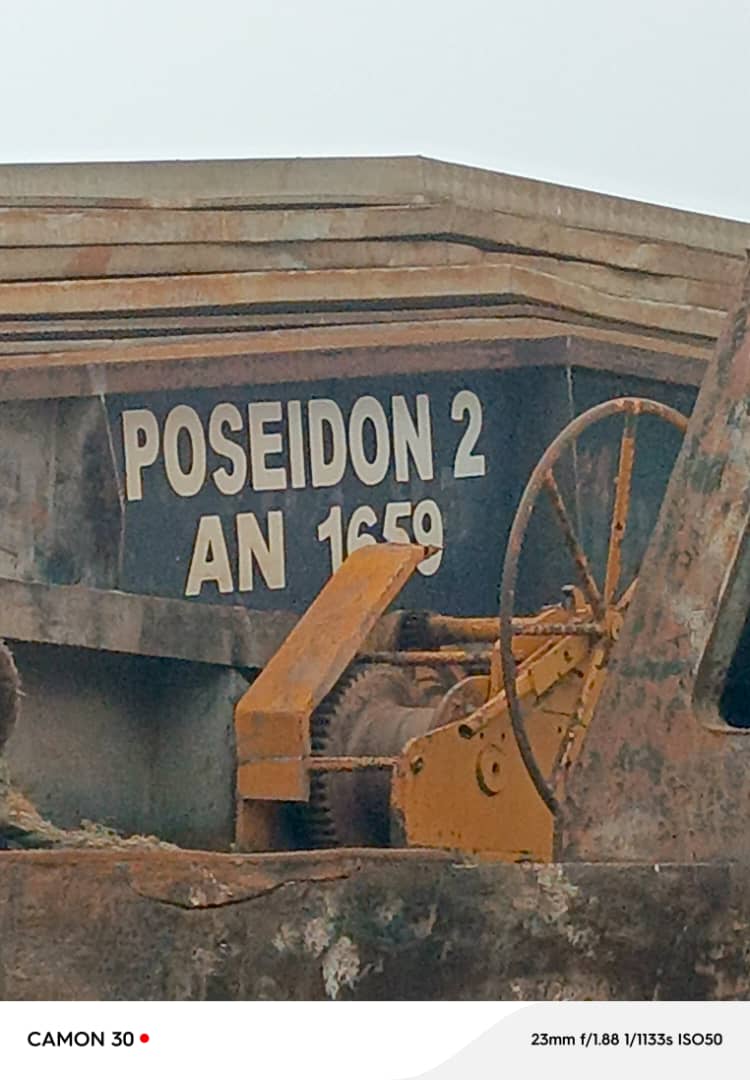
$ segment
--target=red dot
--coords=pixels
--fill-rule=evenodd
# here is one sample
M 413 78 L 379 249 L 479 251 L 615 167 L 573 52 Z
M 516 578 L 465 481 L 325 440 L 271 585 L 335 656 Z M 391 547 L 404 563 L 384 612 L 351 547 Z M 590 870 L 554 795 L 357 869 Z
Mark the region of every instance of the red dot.
M 140 1035 L 140 1039 L 141 1043 L 145 1043 L 149 1042 L 149 1035 L 145 1033 L 144 1033 Z

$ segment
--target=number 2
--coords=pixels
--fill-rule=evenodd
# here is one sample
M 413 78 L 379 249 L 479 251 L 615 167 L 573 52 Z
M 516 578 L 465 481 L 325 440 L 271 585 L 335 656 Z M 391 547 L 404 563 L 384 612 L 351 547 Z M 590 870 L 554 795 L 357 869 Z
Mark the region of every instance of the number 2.
M 485 476 L 486 470 L 485 456 L 473 451 L 482 430 L 482 405 L 477 395 L 472 391 L 465 389 L 458 392 L 453 399 L 451 406 L 451 419 L 458 422 L 462 421 L 465 415 L 468 415 L 468 423 L 457 448 L 454 463 L 454 477 L 461 478 Z

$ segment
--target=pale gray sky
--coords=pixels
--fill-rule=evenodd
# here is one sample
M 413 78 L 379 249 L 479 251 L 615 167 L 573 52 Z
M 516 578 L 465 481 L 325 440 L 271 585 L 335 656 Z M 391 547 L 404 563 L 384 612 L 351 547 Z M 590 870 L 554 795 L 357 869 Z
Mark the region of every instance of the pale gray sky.
M 299 0 L 0 0 L 1 161 L 41 161 L 384 154 L 420 154 L 726 216 L 750 219 L 747 53 L 750 42 L 750 4 L 742 0 Z

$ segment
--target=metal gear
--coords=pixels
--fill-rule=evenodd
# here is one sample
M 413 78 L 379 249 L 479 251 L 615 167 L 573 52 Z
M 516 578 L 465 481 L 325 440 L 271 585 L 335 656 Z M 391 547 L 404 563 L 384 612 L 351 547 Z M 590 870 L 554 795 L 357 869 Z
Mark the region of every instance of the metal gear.
M 410 739 L 429 730 L 443 689 L 434 685 L 425 691 L 409 670 L 383 664 L 357 664 L 350 668 L 313 715 L 311 730 L 313 756 L 396 756 Z M 356 846 L 388 846 L 390 839 L 390 770 L 373 768 L 347 772 L 312 772 L 309 802 L 305 808 L 307 838 L 315 847 Z

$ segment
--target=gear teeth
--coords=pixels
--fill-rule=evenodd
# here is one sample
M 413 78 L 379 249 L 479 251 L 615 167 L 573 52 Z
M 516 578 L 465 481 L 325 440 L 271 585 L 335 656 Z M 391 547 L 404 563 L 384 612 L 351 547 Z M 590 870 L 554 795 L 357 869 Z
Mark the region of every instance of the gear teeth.
M 323 773 L 313 773 L 310 780 L 310 796 L 304 814 L 309 841 L 314 847 L 325 848 L 340 846 L 335 823 L 328 796 L 328 775 Z M 366 667 L 360 664 L 349 668 L 313 714 L 311 724 L 311 748 L 313 756 L 326 756 L 328 751 L 331 720 L 343 693 L 361 676 Z
M 371 754 L 373 743 L 382 748 L 379 753 L 390 753 L 394 738 L 407 740 L 404 731 L 390 729 L 387 722 L 368 730 L 367 709 L 370 702 L 391 702 L 396 713 L 402 708 L 423 707 L 428 719 L 434 708 L 434 693 L 426 696 L 431 700 L 425 701 L 412 673 L 395 664 L 359 662 L 350 666 L 313 714 L 310 723 L 310 743 L 313 756 L 339 756 L 343 747 L 362 744 L 350 739 L 358 729 L 358 739 L 364 738 Z M 308 802 L 300 806 L 300 819 L 307 843 L 314 847 L 323 848 L 354 845 L 387 846 L 390 829 L 390 812 L 388 804 L 389 777 L 366 775 L 360 780 L 347 772 L 311 772 Z

